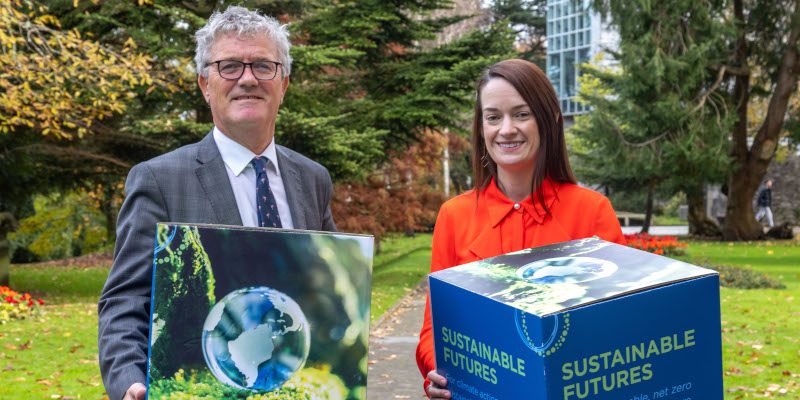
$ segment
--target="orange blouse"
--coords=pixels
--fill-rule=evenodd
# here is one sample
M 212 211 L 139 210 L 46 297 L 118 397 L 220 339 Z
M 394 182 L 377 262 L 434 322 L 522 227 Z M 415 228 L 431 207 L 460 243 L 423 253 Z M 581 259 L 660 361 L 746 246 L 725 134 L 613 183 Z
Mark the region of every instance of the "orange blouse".
M 544 200 L 551 215 L 546 215 L 538 200 L 538 191 L 521 203 L 512 202 L 501 192 L 493 180 L 480 194 L 476 205 L 474 190 L 455 197 L 442 205 L 437 218 L 433 236 L 431 263 L 431 272 L 524 249 L 595 236 L 605 240 L 625 245 L 625 240 L 613 208 L 606 197 L 594 191 L 570 183 L 559 183 L 546 179 L 539 190 L 543 190 Z M 418 366 L 424 378 L 435 367 L 435 360 L 429 302 L 428 298 L 416 356 Z M 425 378 L 425 391 L 430 382 Z M 536 205 L 531 201 L 536 198 Z

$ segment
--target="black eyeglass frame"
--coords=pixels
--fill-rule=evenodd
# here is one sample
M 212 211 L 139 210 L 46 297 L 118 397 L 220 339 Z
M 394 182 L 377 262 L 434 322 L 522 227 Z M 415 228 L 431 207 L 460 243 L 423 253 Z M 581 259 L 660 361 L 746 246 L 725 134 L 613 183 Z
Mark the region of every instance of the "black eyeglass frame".
M 237 60 L 227 59 L 222 59 L 224 60 L 219 60 L 208 63 L 207 66 L 209 66 L 212 64 L 217 64 L 217 69 L 219 74 L 223 79 L 230 80 L 238 80 L 243 76 L 245 69 L 249 66 L 254 77 L 258 80 L 262 81 L 266 81 L 273 80 L 277 75 L 279 66 L 282 66 L 282 63 L 274 61 L 268 60 L 261 60 L 253 62 L 248 63 Z M 253 70 L 253 65 L 259 63 L 270 63 L 275 64 L 275 70 L 273 75 L 271 78 L 265 79 L 259 78 Z M 239 76 L 234 78 L 228 77 L 223 76 L 220 65 L 223 62 L 236 62 L 242 64 L 242 67 Z

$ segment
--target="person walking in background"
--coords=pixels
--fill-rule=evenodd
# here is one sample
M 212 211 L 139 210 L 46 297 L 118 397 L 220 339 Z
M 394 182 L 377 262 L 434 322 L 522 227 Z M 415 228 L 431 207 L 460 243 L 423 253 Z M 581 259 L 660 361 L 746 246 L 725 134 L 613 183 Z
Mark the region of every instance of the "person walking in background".
M 595 236 L 624 245 L 625 240 L 611 203 L 601 194 L 577 185 L 568 160 L 561 112 L 555 91 L 544 73 L 534 63 L 513 58 L 497 63 L 483 73 L 478 83 L 472 135 L 472 154 L 475 189 L 447 201 L 440 209 L 433 234 L 431 272 L 528 248 Z M 415 357 L 424 380 L 425 392 L 433 399 L 449 399 L 451 394 L 447 388 L 447 380 L 436 371 L 429 297 Z
M 125 188 L 127 196 L 119 212 L 114 262 L 99 301 L 99 362 L 104 384 L 111 400 L 144 400 L 146 376 L 154 243 L 157 222 L 181 222 L 336 231 L 329 204 L 334 189 L 328 171 L 321 165 L 291 150 L 275 144 L 274 137 L 276 117 L 288 86 L 291 64 L 289 31 L 275 19 L 241 7 L 233 6 L 224 11 L 212 14 L 205 26 L 197 32 L 196 64 L 200 89 L 211 110 L 215 127 L 204 139 L 133 167 L 128 176 Z
M 773 183 L 771 179 L 767 179 L 766 183 L 759 193 L 757 197 L 757 205 L 758 209 L 755 217 L 756 221 L 759 221 L 766 216 L 767 222 L 769 227 L 771 228 L 774 226 L 773 215 L 771 210 L 772 190 L 772 183 Z

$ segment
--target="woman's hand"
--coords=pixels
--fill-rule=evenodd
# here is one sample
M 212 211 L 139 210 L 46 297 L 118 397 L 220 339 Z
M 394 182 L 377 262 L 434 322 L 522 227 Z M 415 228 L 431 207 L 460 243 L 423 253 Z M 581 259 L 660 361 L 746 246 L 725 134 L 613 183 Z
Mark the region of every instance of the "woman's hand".
M 446 390 L 447 382 L 446 378 L 438 374 L 435 369 L 428 373 L 427 378 L 429 380 L 432 382 L 428 387 L 427 392 L 431 399 L 450 399 L 450 392 Z

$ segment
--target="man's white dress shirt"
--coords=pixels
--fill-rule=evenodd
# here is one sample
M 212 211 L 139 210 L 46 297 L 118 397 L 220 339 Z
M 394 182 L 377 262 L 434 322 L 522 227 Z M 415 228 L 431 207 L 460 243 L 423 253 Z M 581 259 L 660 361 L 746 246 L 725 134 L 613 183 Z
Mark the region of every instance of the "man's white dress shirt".
M 294 228 L 283 182 L 277 161 L 276 149 L 274 137 L 263 153 L 257 155 L 245 147 L 231 139 L 215 127 L 213 131 L 213 136 L 224 162 L 233 191 L 243 225 L 249 227 L 258 227 L 256 196 L 256 173 L 250 162 L 255 156 L 262 156 L 268 158 L 267 172 L 270 188 L 275 199 L 280 217 L 282 228 L 290 229 Z

